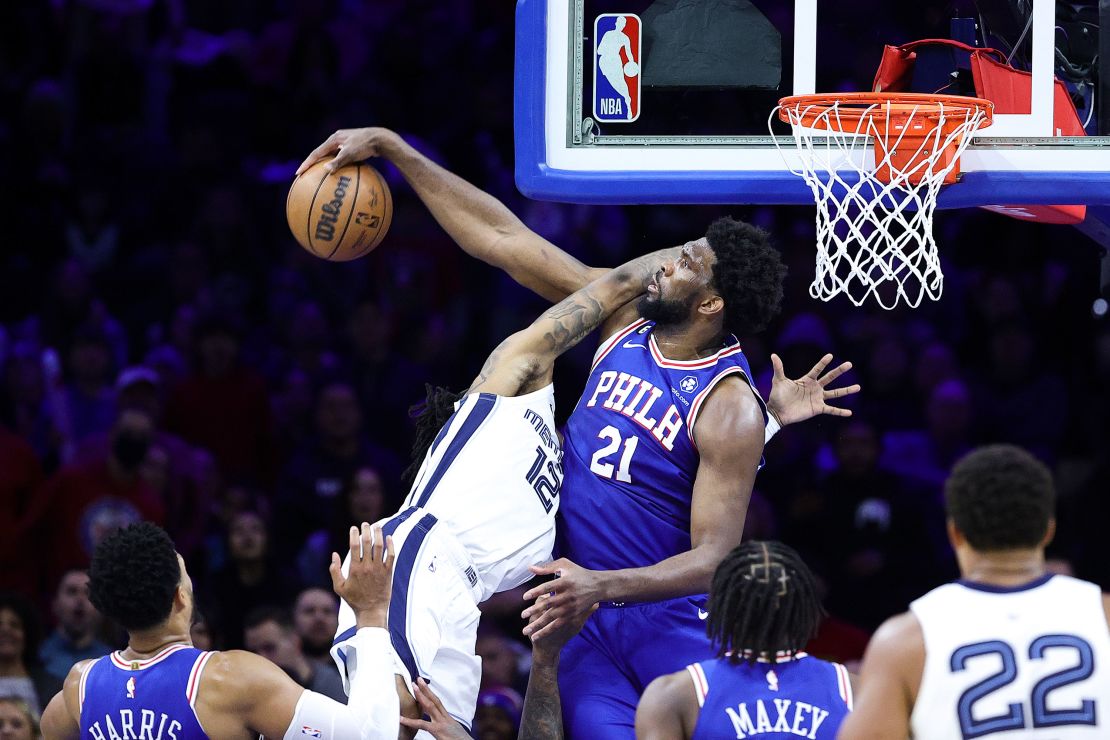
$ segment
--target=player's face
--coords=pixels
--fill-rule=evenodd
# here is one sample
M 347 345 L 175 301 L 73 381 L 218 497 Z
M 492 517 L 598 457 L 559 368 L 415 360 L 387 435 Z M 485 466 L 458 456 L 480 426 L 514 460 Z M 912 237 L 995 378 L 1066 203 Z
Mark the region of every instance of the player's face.
M 647 287 L 646 294 L 637 305 L 642 316 L 661 325 L 681 324 L 690 319 L 697 309 L 697 305 L 706 296 L 708 285 L 712 277 L 712 267 L 715 260 L 713 253 L 706 240 L 702 238 L 682 245 L 680 257 L 662 263 Z

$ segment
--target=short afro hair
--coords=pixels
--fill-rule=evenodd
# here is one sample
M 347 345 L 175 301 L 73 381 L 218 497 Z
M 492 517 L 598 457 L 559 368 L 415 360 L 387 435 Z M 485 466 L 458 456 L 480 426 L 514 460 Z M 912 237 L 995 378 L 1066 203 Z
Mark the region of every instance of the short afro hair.
M 1010 445 L 990 445 L 973 450 L 957 462 L 945 484 L 946 511 L 956 527 L 975 550 L 984 552 L 1037 547 L 1041 544 L 1054 513 L 1055 491 L 1051 474 L 1047 467 L 1023 449 Z
M 706 239 L 716 258 L 711 285 L 724 299 L 725 329 L 738 335 L 751 335 L 764 329 L 779 313 L 783 296 L 783 281 L 787 271 L 777 250 L 771 246 L 768 233 L 762 229 L 725 216 L 713 222 L 706 233 Z
M 165 621 L 171 613 L 176 590 L 181 580 L 181 572 L 174 543 L 163 529 L 149 522 L 140 522 L 117 530 L 101 541 L 94 552 L 89 570 L 89 594 L 91 602 L 101 613 L 117 622 L 128 631 L 148 629 Z

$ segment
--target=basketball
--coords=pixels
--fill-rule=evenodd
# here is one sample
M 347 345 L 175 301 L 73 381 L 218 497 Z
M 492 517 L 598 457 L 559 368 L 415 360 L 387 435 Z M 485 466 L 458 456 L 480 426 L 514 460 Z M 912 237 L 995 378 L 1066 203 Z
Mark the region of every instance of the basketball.
M 287 195 L 286 214 L 290 230 L 300 245 L 314 256 L 331 261 L 348 261 L 364 256 L 379 245 L 390 227 L 393 210 L 391 193 L 384 179 L 376 169 L 365 163 L 345 166 L 328 175 L 321 160 L 295 179 Z
M 630 61 L 624 65 L 624 74 L 628 77 L 634 77 L 638 75 L 640 70 L 638 63 L 634 61 Z

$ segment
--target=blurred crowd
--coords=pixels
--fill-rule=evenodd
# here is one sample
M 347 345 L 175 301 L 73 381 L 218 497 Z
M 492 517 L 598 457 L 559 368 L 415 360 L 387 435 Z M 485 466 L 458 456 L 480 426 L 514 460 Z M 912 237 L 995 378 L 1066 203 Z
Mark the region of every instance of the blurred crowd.
M 87 598 L 83 569 L 103 533 L 139 518 L 155 521 L 169 530 L 194 577 L 199 612 L 193 638 L 200 647 L 251 649 L 273 659 L 303 684 L 330 694 L 342 690 L 328 654 L 336 608 L 325 566 L 351 523 L 390 515 L 403 497 L 401 473 L 409 463 L 410 407 L 424 399 L 425 383 L 464 389 L 499 338 L 531 320 L 545 304 L 494 270 L 464 257 L 388 167 L 397 209 L 390 234 L 374 255 L 350 264 L 329 264 L 305 254 L 288 235 L 283 200 L 298 160 L 335 128 L 374 124 L 392 126 L 437 160 L 505 201 L 532 228 L 591 264 L 605 265 L 701 235 L 709 221 L 728 212 L 769 228 L 790 266 L 783 315 L 765 335 L 741 338 L 761 388 L 769 388 L 771 350 L 782 354 L 789 375 L 804 373 L 826 350 L 856 363 L 850 380 L 864 385 L 849 419 L 820 419 L 783 430 L 769 446 L 748 519 L 749 535 L 782 539 L 799 550 L 821 578 L 830 615 L 814 652 L 845 661 L 860 656 L 870 630 L 921 592 L 956 575 L 944 537 L 941 481 L 953 461 L 975 443 L 1020 443 L 1054 468 L 1061 496 L 1054 567 L 1110 586 L 1110 546 L 1101 532 L 1110 488 L 1110 326 L 1090 311 L 1098 292 L 1099 255 L 1093 243 L 1064 227 L 1039 227 L 976 211 L 941 213 L 936 228 L 947 276 L 943 300 L 920 309 L 891 311 L 812 302 L 813 214 L 806 208 L 592 207 L 525 201 L 512 185 L 513 14 L 505 4 L 437 1 L 54 0 L 0 5 L 0 225 L 0 690 L 0 726 L 41 711 L 73 662 L 118 647 L 119 632 L 102 623 Z M 478 649 L 484 660 L 479 720 L 513 738 L 529 653 L 519 637 L 519 596 L 487 603 Z M 560 361 L 555 386 L 563 419 L 583 386 L 592 352 L 588 342 Z

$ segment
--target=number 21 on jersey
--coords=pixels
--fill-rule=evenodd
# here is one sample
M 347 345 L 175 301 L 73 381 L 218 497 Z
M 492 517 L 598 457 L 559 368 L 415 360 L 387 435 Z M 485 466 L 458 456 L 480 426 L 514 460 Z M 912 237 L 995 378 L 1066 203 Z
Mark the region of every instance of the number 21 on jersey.
M 603 428 L 598 434 L 598 438 L 609 443 L 594 453 L 591 459 L 590 468 L 592 472 L 601 477 L 611 480 L 614 476 L 614 464 L 606 461 L 621 449 L 623 444 L 623 450 L 620 455 L 618 466 L 615 468 L 617 481 L 631 484 L 632 480 L 630 471 L 631 461 L 639 440 L 635 435 L 623 440 L 619 432 L 615 427 L 610 425 Z

